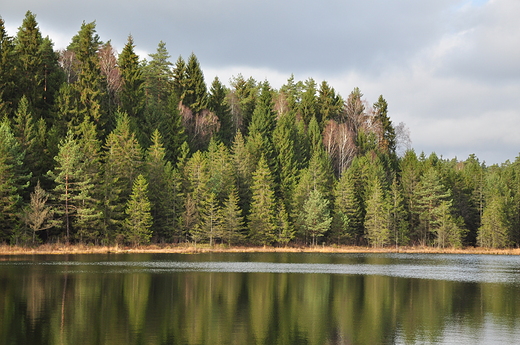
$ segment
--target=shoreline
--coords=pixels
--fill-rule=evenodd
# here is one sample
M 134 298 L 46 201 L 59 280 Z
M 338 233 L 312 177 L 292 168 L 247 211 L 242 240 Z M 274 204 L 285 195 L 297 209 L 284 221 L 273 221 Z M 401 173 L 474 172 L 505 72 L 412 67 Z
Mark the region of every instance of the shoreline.
M 136 247 L 122 246 L 102 246 L 75 244 L 74 245 L 54 244 L 45 244 L 35 247 L 27 247 L 4 245 L 0 245 L 0 256 L 21 255 L 52 255 L 75 254 L 118 254 L 141 253 L 163 253 L 186 254 L 211 253 L 328 253 L 413 253 L 436 254 L 476 254 L 499 255 L 520 255 L 520 248 L 497 249 L 473 247 L 468 247 L 459 249 L 455 248 L 415 247 L 393 247 L 377 248 L 358 246 L 301 246 L 273 247 L 233 246 L 215 245 L 212 247 L 205 245 L 195 246 L 191 244 L 179 244 L 149 245 Z

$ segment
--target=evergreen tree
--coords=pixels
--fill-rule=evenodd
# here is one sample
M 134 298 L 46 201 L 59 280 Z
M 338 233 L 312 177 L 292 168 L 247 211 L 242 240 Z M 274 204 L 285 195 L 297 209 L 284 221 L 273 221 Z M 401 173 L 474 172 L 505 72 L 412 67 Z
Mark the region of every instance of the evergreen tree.
M 391 234 L 389 225 L 390 221 L 389 206 L 386 199 L 379 179 L 376 177 L 372 179 L 368 193 L 368 197 L 366 203 L 366 213 L 364 226 L 365 226 L 366 237 L 369 243 L 374 247 L 382 247 L 389 244 L 391 239 Z
M 187 69 L 185 60 L 180 55 L 175 64 L 173 71 L 173 83 L 172 85 L 173 89 L 173 93 L 178 103 L 186 104 L 184 100 L 187 80 Z
M 147 179 L 149 183 L 149 198 L 151 205 L 151 211 L 153 218 L 153 231 L 157 240 L 170 240 L 174 237 L 180 205 L 179 194 L 181 193 L 178 176 L 173 170 L 172 165 L 165 160 L 165 150 L 162 144 L 162 137 L 157 129 L 152 135 L 152 145 L 148 148 L 145 161 L 146 167 Z
M 295 120 L 294 113 L 290 112 L 280 116 L 273 134 L 273 140 L 277 157 L 277 164 L 279 168 L 280 178 L 280 188 L 281 196 L 286 205 L 290 206 L 293 196 L 294 189 L 296 188 L 299 164 L 295 146 L 297 143 L 298 136 L 297 129 L 295 126 Z
M 7 33 L 4 20 L 0 16 L 0 117 L 7 116 L 13 110 L 13 106 L 16 102 L 18 95 L 16 83 L 17 80 L 16 75 L 16 69 L 15 65 L 17 61 L 15 53 L 15 47 L 13 38 L 7 35 Z
M 254 158 L 247 149 L 242 133 L 238 131 L 235 136 L 232 147 L 232 158 L 239 198 L 239 204 L 244 216 L 248 214 L 251 200 L 251 192 L 252 176 L 255 169 Z
M 432 234 L 435 233 L 436 225 L 439 215 L 439 208 L 443 201 L 449 201 L 450 193 L 445 189 L 435 168 L 431 166 L 422 177 L 420 182 L 415 192 L 417 197 L 417 206 L 416 210 L 420 222 L 417 237 L 422 245 L 428 245 Z
M 313 189 L 305 203 L 300 217 L 302 218 L 300 222 L 303 226 L 306 232 L 306 235 L 312 238 L 311 244 L 314 246 L 317 245 L 317 238 L 323 236 L 330 229 L 332 218 L 330 215 L 329 205 L 329 201 L 325 199 L 318 189 Z
M 360 235 L 359 230 L 363 223 L 363 211 L 362 202 L 356 189 L 355 182 L 352 171 L 347 170 L 343 174 L 338 182 L 334 191 L 334 209 L 333 234 L 339 244 L 341 241 L 358 242 L 360 239 Z
M 168 101 L 170 94 L 173 90 L 173 74 L 172 69 L 173 65 L 169 60 L 171 56 L 169 54 L 166 48 L 166 44 L 162 41 L 160 41 L 157 48 L 156 53 L 148 54 L 151 59 L 148 63 L 146 63 L 143 69 L 143 74 L 145 81 L 145 87 L 148 107 L 151 103 L 159 105 L 166 104 Z
M 142 174 L 139 174 L 133 183 L 132 192 L 128 201 L 127 202 L 125 211 L 126 217 L 123 224 L 125 240 L 135 246 L 149 243 L 152 236 L 151 227 L 153 223 L 151 212 L 151 205 L 148 196 L 148 184 L 145 178 Z
M 211 191 L 209 187 L 210 174 L 207 157 L 202 152 L 197 151 L 187 162 L 184 168 L 184 174 L 186 182 L 185 193 L 187 197 L 183 219 L 185 219 L 184 228 L 185 233 L 190 235 L 194 241 L 198 241 L 204 238 L 199 231 L 202 229 L 203 217 L 203 213 L 205 210 L 207 201 L 209 200 Z
M 231 156 L 227 147 L 223 143 L 219 143 L 212 139 L 207 152 L 208 168 L 210 176 L 208 183 L 208 186 L 211 192 L 215 194 L 219 203 L 222 204 L 229 194 L 231 190 L 236 183 L 235 178 L 235 173 Z
M 397 178 L 394 178 L 391 187 L 389 197 L 389 207 L 390 215 L 389 224 L 391 235 L 396 246 L 403 245 L 407 245 L 409 242 L 409 238 L 408 215 L 406 211 L 402 187 Z
M 46 191 L 41 188 L 39 180 L 36 186 L 30 197 L 30 202 L 25 211 L 23 218 L 26 225 L 32 232 L 32 245 L 36 244 L 36 234 L 37 232 L 51 228 L 52 224 L 51 220 L 54 214 L 54 212 L 51 207 L 47 203 L 49 195 Z
M 220 123 L 220 128 L 217 134 L 218 138 L 227 146 L 229 147 L 237 130 L 234 126 L 230 107 L 228 105 L 226 96 L 228 91 L 216 76 L 212 83 L 208 99 L 208 109 L 216 114 Z
M 259 145 L 258 150 L 257 157 L 264 155 L 269 166 L 276 180 L 278 169 L 276 162 L 276 156 L 273 141 L 273 135 L 276 125 L 276 115 L 273 109 L 272 91 L 268 83 L 264 82 L 261 88 L 261 92 L 254 110 L 249 128 L 249 137 L 254 138 L 258 136 L 257 140 Z
M 388 104 L 381 94 L 378 100 L 374 105 L 374 107 L 375 115 L 374 113 L 375 121 L 381 125 L 381 131 L 379 143 L 379 147 L 383 153 L 389 154 L 395 161 L 396 151 L 396 135 L 395 130 L 390 119 L 388 115 Z
M 118 58 L 118 65 L 121 71 L 122 83 L 121 89 L 119 93 L 119 97 L 122 111 L 127 113 L 133 123 L 134 128 L 134 132 L 138 133 L 138 137 L 141 145 L 148 146 L 150 136 L 153 129 L 146 128 L 146 123 L 143 114 L 145 103 L 145 96 L 144 79 L 141 67 L 139 63 L 139 58 L 134 51 L 135 47 L 132 36 L 129 36 L 126 44 Z
M 298 108 L 302 118 L 305 124 L 308 125 L 313 117 L 318 117 L 318 106 L 316 94 L 317 94 L 317 86 L 315 81 L 311 78 L 305 81 L 303 89 L 302 98 Z
M 36 16 L 31 12 L 27 11 L 21 27 L 19 28 L 15 42 L 15 49 L 19 68 L 16 82 L 17 92 L 17 102 L 23 94 L 27 97 L 30 104 L 34 105 L 36 109 L 41 109 L 43 101 L 44 81 L 44 75 L 43 60 L 41 48 L 43 43 L 43 39 L 36 20 Z
M 290 241 L 295 238 L 295 232 L 294 227 L 290 221 L 288 212 L 286 210 L 285 204 L 281 201 L 278 208 L 279 210 L 278 216 L 277 214 L 276 241 L 277 243 L 286 247 Z
M 317 110 L 316 117 L 321 129 L 323 129 L 326 122 L 330 119 L 337 119 L 343 111 L 343 101 L 339 95 L 335 91 L 326 81 L 323 81 L 320 86 L 318 93 L 317 104 Z
M 21 194 L 28 185 L 27 181 L 30 176 L 23 172 L 23 166 L 24 152 L 20 145 L 14 136 L 7 121 L 5 120 L 0 122 L 0 240 L 6 240 L 18 231 L 19 223 L 19 219 L 22 202 Z
M 65 240 L 68 244 L 72 238 L 74 229 L 75 218 L 81 216 L 81 211 L 83 208 L 83 202 L 90 197 L 92 185 L 84 174 L 82 163 L 84 159 L 77 140 L 70 130 L 66 137 L 62 141 L 60 145 L 58 154 L 55 158 L 57 164 L 54 171 L 49 173 L 55 184 L 54 193 L 56 215 L 60 218 L 56 224 L 59 229 L 65 230 Z
M 195 114 L 207 108 L 208 102 L 207 88 L 204 80 L 204 76 L 197 58 L 192 52 L 188 59 L 186 67 L 186 76 L 184 88 L 184 95 L 180 98 L 185 106 L 192 110 Z
M 124 217 L 124 206 L 128 200 L 136 177 L 140 173 L 142 165 L 142 155 L 141 148 L 135 136 L 130 127 L 130 121 L 126 113 L 119 113 L 116 128 L 108 135 L 105 146 L 105 152 L 104 159 L 105 163 L 104 180 L 104 189 L 105 193 L 104 200 L 105 208 L 104 212 L 105 222 L 105 240 L 108 241 L 121 230 L 121 223 Z
M 434 232 L 436 235 L 434 243 L 440 248 L 444 248 L 449 246 L 459 248 L 462 246 L 462 239 L 464 232 L 459 224 L 463 221 L 455 219 L 452 214 L 452 203 L 449 201 L 442 201 L 436 209 L 435 208 L 436 218 L 434 224 Z
M 493 248 L 502 248 L 510 246 L 510 222 L 506 213 L 507 208 L 502 198 L 498 195 L 492 195 L 485 208 L 482 219 L 482 224 L 479 229 L 477 240 L 478 245 L 482 247 Z
M 205 200 L 200 200 L 201 208 L 199 211 L 199 221 L 195 225 L 191 232 L 191 236 L 195 243 L 208 240 L 211 247 L 214 245 L 216 239 L 221 238 L 221 231 L 220 227 L 221 221 L 220 217 L 221 213 L 219 204 L 216 196 L 214 193 L 210 192 Z
M 254 244 L 270 245 L 275 239 L 276 232 L 276 205 L 272 177 L 264 155 L 259 160 L 257 169 L 253 174 L 253 179 L 251 187 L 252 199 L 249 217 L 249 240 Z
M 102 107 L 106 99 L 106 89 L 100 67 L 99 59 L 97 53 L 102 43 L 96 33 L 96 22 L 86 23 L 84 21 L 77 35 L 73 37 L 72 41 L 68 48 L 69 50 L 73 51 L 80 64 L 80 71 L 77 82 L 72 85 L 72 93 L 73 101 L 69 103 L 76 108 L 74 111 L 75 125 L 79 125 L 86 119 L 95 123 L 97 128 L 98 138 L 104 138 L 106 126 L 110 123 L 106 113 Z
M 239 129 L 245 135 L 247 135 L 249 127 L 257 101 L 259 88 L 256 81 L 252 78 L 246 80 L 240 73 L 238 76 L 231 79 L 231 85 L 233 88 L 230 95 L 230 105 L 232 109 L 233 120 L 235 128 Z
M 243 232 L 245 228 L 242 212 L 239 206 L 239 198 L 237 188 L 232 188 L 227 199 L 225 201 L 223 206 L 220 210 L 220 215 L 219 219 L 220 221 L 218 234 L 219 233 L 223 241 L 231 245 L 241 243 L 244 241 L 244 236 Z

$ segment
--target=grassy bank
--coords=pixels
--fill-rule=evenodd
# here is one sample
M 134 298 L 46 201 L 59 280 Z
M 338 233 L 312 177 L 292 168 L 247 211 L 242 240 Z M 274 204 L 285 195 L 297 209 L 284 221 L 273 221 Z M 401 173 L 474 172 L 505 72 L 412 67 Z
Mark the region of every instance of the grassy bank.
M 92 254 L 115 253 L 178 253 L 182 254 L 205 253 L 216 252 L 214 253 L 237 252 L 298 252 L 321 253 L 434 253 L 457 254 L 469 254 L 520 255 L 520 248 L 500 249 L 493 249 L 468 247 L 463 249 L 449 248 L 421 247 L 398 247 L 377 248 L 354 246 L 318 246 L 312 247 L 308 246 L 302 247 L 249 247 L 216 245 L 212 247 L 205 245 L 180 244 L 176 245 L 151 245 L 136 247 L 110 246 L 99 246 L 75 244 L 76 245 L 52 244 L 46 244 L 41 246 L 31 247 L 27 247 L 4 245 L 0 245 L 0 255 L 20 255 L 43 254 Z

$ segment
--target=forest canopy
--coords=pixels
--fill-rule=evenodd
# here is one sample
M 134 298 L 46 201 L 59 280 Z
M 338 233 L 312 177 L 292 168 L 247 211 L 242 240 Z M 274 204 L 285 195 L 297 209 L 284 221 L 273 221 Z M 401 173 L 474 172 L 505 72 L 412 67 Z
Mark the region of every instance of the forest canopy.
M 499 248 L 520 245 L 520 159 L 488 167 L 472 154 L 464 161 L 417 153 L 411 148 L 408 130 L 403 123 L 395 125 L 389 115 L 391 109 L 383 95 L 370 104 L 356 86 L 349 95 L 342 96 L 326 81 L 289 79 L 277 90 L 267 80 L 259 81 L 237 74 L 227 85 L 216 78 L 207 85 L 196 54 L 172 60 L 163 41 L 159 41 L 156 52 L 140 60 L 131 35 L 120 54 L 97 34 L 95 22 L 83 23 L 66 49 L 55 51 L 51 39 L 42 35 L 34 14 L 28 11 L 15 37 L 9 37 L 0 17 L 0 242 L 27 245 L 46 242 L 140 245 L 150 243 L 222 243 L 231 245 L 348 244 L 378 247 L 408 245 L 447 247 L 477 246 Z

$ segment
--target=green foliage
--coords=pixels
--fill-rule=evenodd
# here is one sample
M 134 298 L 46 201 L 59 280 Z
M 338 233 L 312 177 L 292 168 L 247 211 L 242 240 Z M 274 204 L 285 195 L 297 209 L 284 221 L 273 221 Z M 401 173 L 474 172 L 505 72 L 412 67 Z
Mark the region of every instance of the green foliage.
M 125 212 L 126 216 L 123 224 L 124 236 L 125 240 L 135 246 L 149 243 L 152 235 L 151 227 L 153 222 L 151 211 L 151 205 L 148 196 L 148 183 L 143 175 L 139 174 L 133 183 L 132 192 L 126 206 Z
M 383 247 L 389 244 L 392 236 L 389 225 L 390 225 L 390 220 L 389 205 L 384 194 L 381 184 L 377 177 L 371 181 L 366 202 L 366 213 L 364 227 L 365 225 L 366 237 L 370 245 L 374 247 Z
M 253 179 L 251 187 L 252 196 L 251 207 L 249 217 L 249 240 L 254 244 L 258 244 L 269 245 L 275 241 L 276 227 L 276 204 L 272 176 L 264 156 L 260 158 L 256 171 L 253 174 Z
M 220 210 L 220 215 L 219 234 L 223 242 L 231 245 L 241 243 L 246 239 L 243 233 L 245 229 L 244 218 L 243 220 L 242 212 L 239 206 L 239 198 L 237 190 L 234 187 L 230 192 L 228 197 L 225 201 L 223 206 Z
M 312 245 L 316 246 L 318 237 L 323 237 L 330 228 L 332 220 L 332 217 L 330 216 L 329 201 L 325 199 L 318 189 L 313 189 L 310 194 L 303 207 L 303 209 L 300 215 L 301 219 L 300 222 L 305 230 L 306 237 L 310 236 Z
M 8 122 L 4 120 L 0 124 L 0 240 L 7 240 L 14 230 L 18 229 L 19 223 L 19 211 L 21 210 L 22 202 L 21 194 L 28 184 L 27 181 L 30 176 L 23 172 L 23 166 L 24 152 L 12 132 Z

